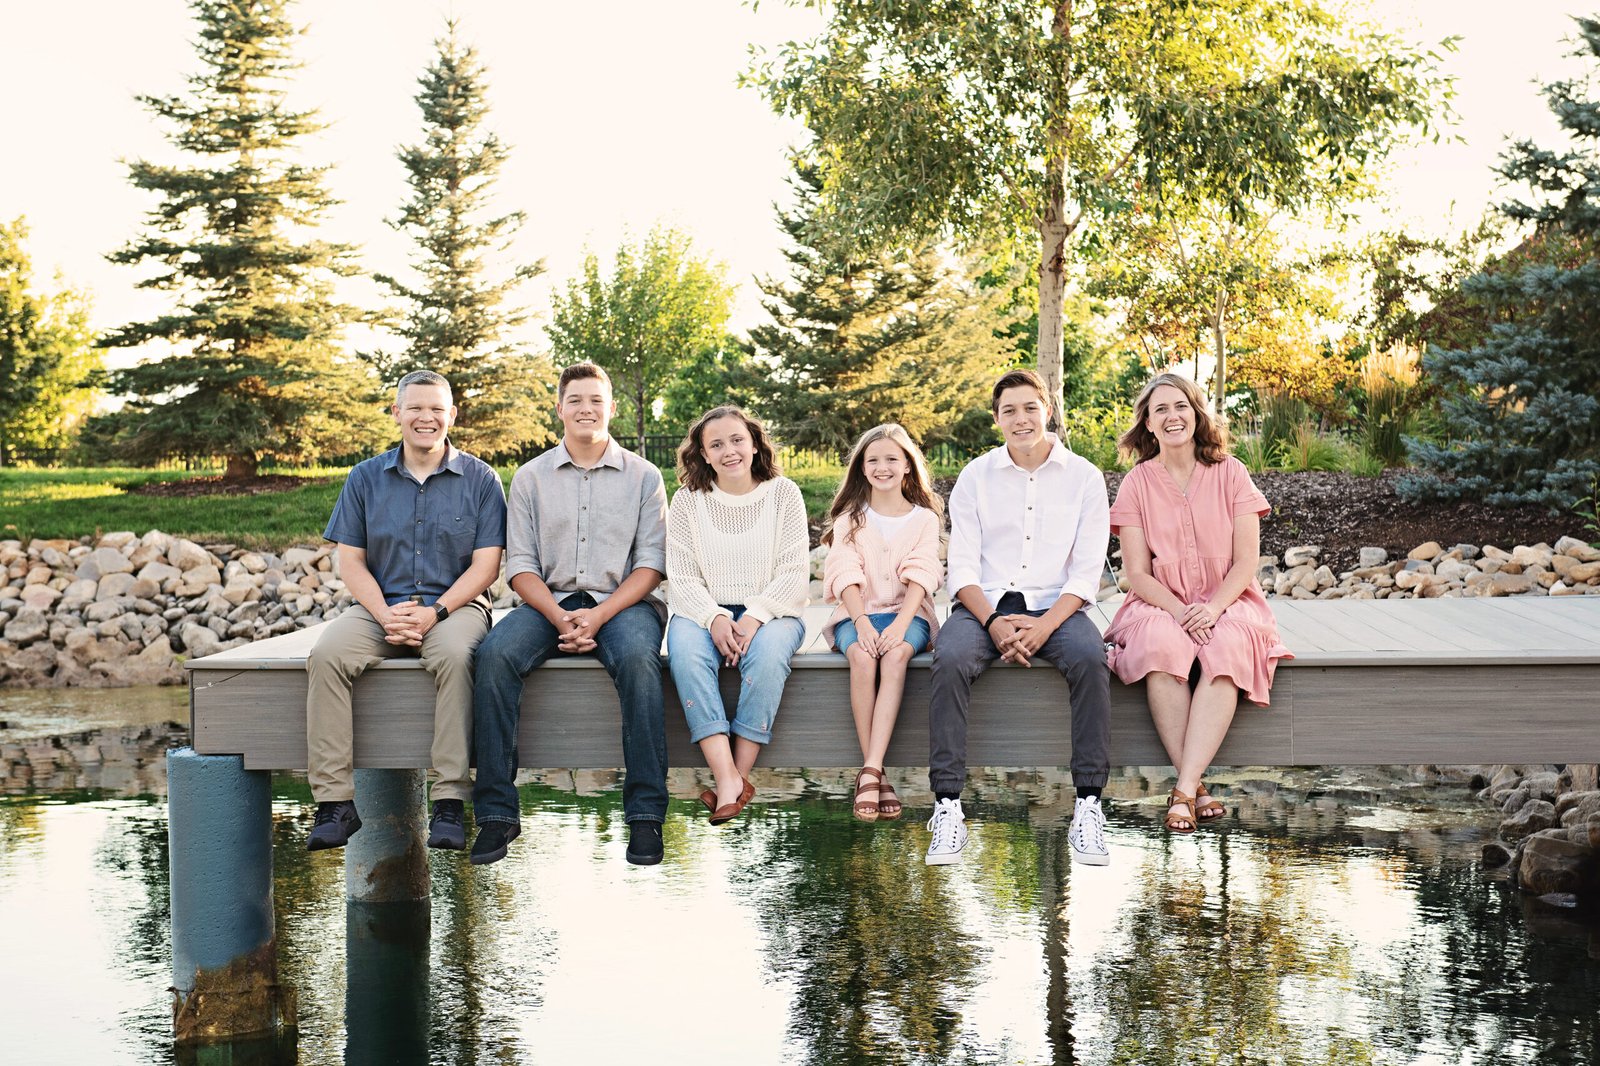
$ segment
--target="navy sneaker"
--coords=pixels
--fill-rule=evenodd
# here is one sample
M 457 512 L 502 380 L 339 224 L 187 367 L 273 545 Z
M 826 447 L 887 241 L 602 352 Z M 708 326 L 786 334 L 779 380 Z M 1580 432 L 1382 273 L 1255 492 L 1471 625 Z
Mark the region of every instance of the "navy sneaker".
M 661 823 L 653 821 L 637 821 L 630 824 L 630 837 L 626 855 L 627 862 L 634 865 L 655 865 L 662 861 L 664 853 L 662 829 Z
M 353 801 L 319 802 L 315 818 L 314 825 L 308 840 L 307 850 L 312 851 L 344 847 L 350 838 L 362 826 Z
M 453 850 L 464 850 L 466 846 L 464 823 L 464 802 L 457 799 L 434 800 L 429 828 L 430 834 L 426 844 L 430 848 Z
M 520 835 L 520 826 L 513 822 L 493 821 L 482 824 L 472 846 L 469 860 L 472 865 L 485 865 L 498 861 L 506 855 L 509 844 Z

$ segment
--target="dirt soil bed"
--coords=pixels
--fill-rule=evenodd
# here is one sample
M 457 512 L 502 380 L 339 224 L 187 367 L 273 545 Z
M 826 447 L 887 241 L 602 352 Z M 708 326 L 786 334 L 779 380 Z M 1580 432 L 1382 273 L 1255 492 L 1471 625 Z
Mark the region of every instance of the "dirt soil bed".
M 194 497 L 220 495 L 257 495 L 288 491 L 309 485 L 326 483 L 330 478 L 308 478 L 289 475 L 263 475 L 244 479 L 228 479 L 218 476 L 165 481 L 151 481 L 127 488 L 128 494 L 163 497 Z

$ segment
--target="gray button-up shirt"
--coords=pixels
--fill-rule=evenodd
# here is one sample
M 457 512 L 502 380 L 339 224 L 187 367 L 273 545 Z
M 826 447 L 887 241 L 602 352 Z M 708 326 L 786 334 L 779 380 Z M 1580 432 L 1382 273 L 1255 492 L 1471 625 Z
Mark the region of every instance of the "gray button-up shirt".
M 664 575 L 667 501 L 662 477 L 656 466 L 612 440 L 596 466 L 586 469 L 576 465 L 563 443 L 518 468 L 511 483 L 507 537 L 506 573 L 508 582 L 520 573 L 533 573 L 544 581 L 558 600 L 575 592 L 586 591 L 598 602 L 608 598 L 632 571 L 646 567 Z M 665 619 L 666 605 L 654 591 L 646 600 Z
M 506 502 L 499 475 L 482 461 L 449 445 L 443 463 L 422 483 L 404 468 L 399 447 L 356 465 L 349 473 L 323 535 L 328 540 L 365 550 L 366 563 L 390 606 L 418 596 L 429 606 L 468 569 L 475 549 L 506 545 Z

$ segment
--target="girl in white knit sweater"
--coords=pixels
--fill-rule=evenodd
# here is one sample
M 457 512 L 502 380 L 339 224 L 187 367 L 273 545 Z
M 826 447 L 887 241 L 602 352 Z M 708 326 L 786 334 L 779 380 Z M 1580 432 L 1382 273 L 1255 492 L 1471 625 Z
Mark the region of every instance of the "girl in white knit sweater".
M 666 633 L 670 668 L 691 733 L 715 776 L 716 786 L 699 797 L 712 812 L 711 823 L 722 824 L 738 814 L 754 794 L 748 777 L 770 733 L 793 656 L 804 636 L 803 612 L 807 603 L 809 534 L 802 494 L 793 482 L 779 475 L 775 453 L 761 424 L 736 406 L 721 406 L 706 413 L 691 428 L 677 453 L 679 487 L 669 507 L 667 555 L 668 601 L 672 616 Z M 720 666 L 738 666 L 743 684 L 731 726 L 717 683 Z
M 829 546 L 824 575 L 824 598 L 838 605 L 824 628 L 831 646 L 846 654 L 850 668 L 851 707 L 863 756 L 863 769 L 856 775 L 853 816 L 862 821 L 899 818 L 903 808 L 882 767 L 900 707 L 909 659 L 928 648 L 939 627 L 931 600 L 943 581 L 940 547 L 942 503 L 932 489 L 921 451 L 902 426 L 890 422 L 867 431 L 851 452 L 844 478 L 830 510 L 830 528 L 822 538 Z

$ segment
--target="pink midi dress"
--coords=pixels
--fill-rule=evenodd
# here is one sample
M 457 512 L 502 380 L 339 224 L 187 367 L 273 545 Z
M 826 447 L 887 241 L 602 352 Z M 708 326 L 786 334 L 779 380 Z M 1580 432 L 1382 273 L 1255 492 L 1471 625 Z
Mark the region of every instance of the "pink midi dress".
M 1185 493 L 1156 458 L 1140 463 L 1125 477 L 1110 512 L 1111 530 L 1118 534 L 1123 526 L 1140 528 L 1151 552 L 1153 576 L 1186 604 L 1205 603 L 1220 586 L 1232 565 L 1233 518 L 1247 514 L 1267 515 L 1271 508 L 1240 461 L 1230 456 L 1216 464 L 1197 463 Z M 1187 679 L 1198 658 L 1202 681 L 1227 676 L 1253 704 L 1267 705 L 1277 660 L 1294 657 L 1280 641 L 1272 611 L 1254 577 L 1246 590 L 1221 613 L 1208 644 L 1197 644 L 1170 613 L 1129 593 L 1105 634 L 1110 667 L 1124 683 L 1132 684 L 1155 670 Z

